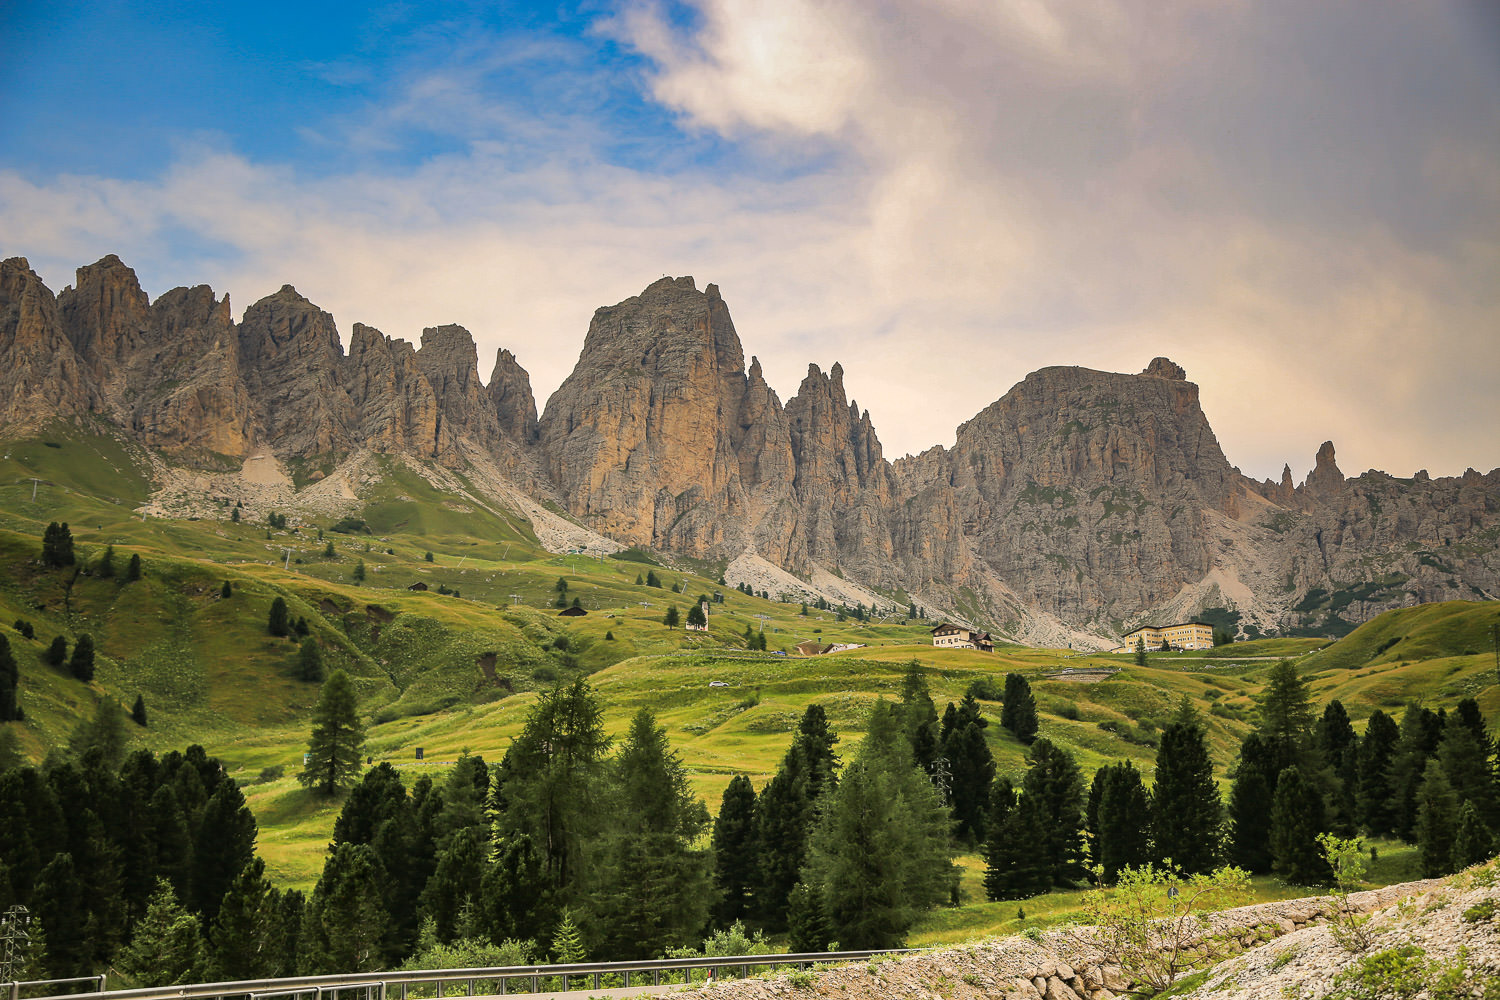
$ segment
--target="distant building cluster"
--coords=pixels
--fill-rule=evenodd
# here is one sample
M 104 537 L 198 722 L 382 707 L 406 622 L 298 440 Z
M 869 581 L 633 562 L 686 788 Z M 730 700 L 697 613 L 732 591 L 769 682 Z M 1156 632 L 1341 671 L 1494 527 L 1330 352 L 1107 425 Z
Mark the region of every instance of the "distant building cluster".
M 932 642 L 935 647 L 956 648 L 971 648 L 986 652 L 994 652 L 994 642 L 989 632 L 944 622 L 931 629 Z
M 1179 650 L 1195 650 L 1213 648 L 1213 626 L 1198 622 L 1187 622 L 1163 627 L 1145 626 L 1126 634 L 1123 644 L 1110 651 L 1116 653 L 1133 653 L 1142 639 L 1147 650 L 1160 650 L 1164 642 L 1168 648 Z

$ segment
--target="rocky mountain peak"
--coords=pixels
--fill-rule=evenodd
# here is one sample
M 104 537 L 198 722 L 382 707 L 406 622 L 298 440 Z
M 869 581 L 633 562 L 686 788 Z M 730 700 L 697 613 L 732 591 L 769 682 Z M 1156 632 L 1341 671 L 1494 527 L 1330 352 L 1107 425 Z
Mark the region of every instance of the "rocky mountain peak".
M 65 333 L 94 377 L 103 379 L 105 367 L 120 364 L 140 349 L 147 339 L 150 326 L 150 300 L 140 286 L 136 273 L 112 253 L 93 264 L 76 269 L 76 286 L 64 289 L 57 299 Z
M 1145 375 L 1182 381 L 1186 381 L 1186 373 L 1183 368 L 1165 357 L 1155 357 L 1141 374 Z
M 487 386 L 487 392 L 501 429 L 519 442 L 531 442 L 536 438 L 538 431 L 538 412 L 528 373 L 517 361 L 511 351 L 502 348 L 497 351 L 495 364 Z
M 1336 465 L 1334 443 L 1326 440 L 1320 447 L 1316 455 L 1314 468 L 1308 475 L 1305 486 L 1309 493 L 1316 497 L 1326 499 L 1336 495 L 1343 487 L 1345 478 Z
M 449 324 L 424 329 L 421 336 L 421 345 L 417 352 L 417 360 L 439 394 L 444 395 L 451 386 L 454 391 L 465 392 L 478 384 L 478 358 L 476 345 L 470 332 L 462 326 Z

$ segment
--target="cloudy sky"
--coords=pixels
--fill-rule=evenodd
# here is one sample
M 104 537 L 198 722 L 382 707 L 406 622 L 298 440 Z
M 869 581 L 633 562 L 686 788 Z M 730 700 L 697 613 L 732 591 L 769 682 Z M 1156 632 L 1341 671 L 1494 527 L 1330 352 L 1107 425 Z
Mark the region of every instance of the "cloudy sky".
M 745 345 L 785 400 L 811 363 L 843 362 L 849 392 L 870 410 L 889 457 L 953 441 L 953 429 L 1034 369 L 1057 364 L 1136 372 L 1160 354 L 1186 367 L 1230 460 L 1254 476 L 1304 475 L 1321 440 L 1334 439 L 1343 471 L 1451 474 L 1500 466 L 1500 9 L 1488 0 L 663 0 L 567 3 L 228 4 L 16 1 L 0 4 L 0 256 L 24 255 L 56 291 L 72 280 L 72 268 L 114 251 L 136 268 L 149 294 L 203 281 L 231 294 L 237 310 L 288 282 L 335 315 L 345 335 L 356 320 L 415 341 L 423 326 L 459 322 L 475 332 L 486 377 L 497 346 L 513 348 L 544 399 L 572 367 L 593 309 L 629 296 L 665 273 L 719 283 Z

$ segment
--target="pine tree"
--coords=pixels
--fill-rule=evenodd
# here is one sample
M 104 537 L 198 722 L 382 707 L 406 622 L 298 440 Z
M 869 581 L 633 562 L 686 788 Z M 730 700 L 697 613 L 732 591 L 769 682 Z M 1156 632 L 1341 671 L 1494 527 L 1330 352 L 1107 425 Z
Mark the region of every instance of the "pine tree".
M 1391 767 L 1400 738 L 1399 726 L 1385 713 L 1377 708 L 1369 719 L 1358 749 L 1359 777 L 1356 799 L 1356 814 L 1359 825 L 1375 837 L 1393 833 L 1395 820 L 1392 803 Z
M 1144 635 L 1138 637 L 1134 653 L 1134 663 L 1138 666 L 1147 666 L 1147 653 L 1144 639 Z
M 267 629 L 270 635 L 278 637 L 286 637 L 290 632 L 290 627 L 287 604 L 282 597 L 276 596 L 270 606 Z
M 1310 768 L 1309 754 L 1314 728 L 1314 718 L 1309 690 L 1290 660 L 1280 660 L 1270 670 L 1265 691 L 1259 707 L 1259 730 L 1273 753 L 1277 773 L 1294 764 L 1304 771 Z
M 899 947 L 919 912 L 950 898 L 953 873 L 946 812 L 928 776 L 912 761 L 896 710 L 886 701 L 875 704 L 857 760 L 844 770 L 811 837 L 806 870 L 807 882 L 819 889 L 832 932 L 843 948 L 868 949 Z
M 304 682 L 322 682 L 324 678 L 324 672 L 319 645 L 315 639 L 308 637 L 302 641 L 299 651 L 297 677 Z
M 1029 846 L 1044 867 L 1049 886 L 1070 884 L 1083 877 L 1084 813 L 1086 794 L 1081 774 L 1071 755 L 1044 738 L 1033 743 L 1029 753 L 1029 768 L 1021 784 L 1022 812 L 1027 812 L 1029 799 L 1041 821 L 1040 839 L 1029 842 Z
M 789 952 L 796 954 L 825 952 L 833 938 L 833 932 L 824 910 L 821 895 L 804 883 L 798 882 L 789 895 L 787 911 L 788 937 Z
M 42 553 L 43 564 L 49 568 L 61 568 L 74 565 L 76 561 L 72 534 L 67 523 L 51 522 L 44 531 Z
M 1495 841 L 1489 827 L 1485 824 L 1473 802 L 1467 800 L 1459 810 L 1450 868 L 1456 871 L 1488 860 L 1495 855 Z
M 920 662 L 913 658 L 907 665 L 903 677 L 898 713 L 901 724 L 916 764 L 930 773 L 938 753 L 938 716 Z
M 366 567 L 364 561 L 361 559 L 356 562 L 351 574 L 353 582 L 357 585 L 362 584 L 366 579 Z
M 600 935 L 613 956 L 644 958 L 696 942 L 709 912 L 711 856 L 694 846 L 709 822 L 708 810 L 690 788 L 685 768 L 649 708 L 642 708 L 633 718 L 625 740 L 611 770 L 612 800 L 608 809 L 613 819 L 600 847 L 601 862 L 590 893 Z
M 1486 735 L 1481 739 L 1470 726 L 1460 721 L 1456 715 L 1449 720 L 1436 757 L 1459 801 L 1473 805 L 1487 826 L 1494 823 L 1498 813 L 1490 745 Z
M 752 916 L 754 905 L 753 890 L 759 879 L 758 873 L 759 847 L 756 837 L 756 794 L 749 778 L 744 775 L 734 775 L 723 794 L 720 809 L 713 825 L 712 844 L 714 859 L 714 884 L 719 896 L 714 912 L 715 921 L 721 928 Z
M 659 579 L 653 570 L 648 570 L 645 582 L 646 587 L 660 588 L 661 584 Z
M 136 927 L 130 943 L 116 958 L 114 968 L 132 985 L 139 988 L 183 985 L 198 980 L 205 964 L 198 917 L 181 907 L 169 883 L 162 880 L 143 917 Z
M 147 727 L 148 723 L 147 711 L 143 696 L 139 693 L 131 711 L 131 718 L 137 725 L 143 728 Z
M 675 628 L 679 625 L 680 617 L 677 607 L 674 603 L 673 605 L 669 605 L 663 619 L 663 623 L 669 628 Z
M 983 842 L 985 835 L 985 819 L 988 809 L 990 788 L 996 769 L 994 759 L 979 724 L 969 721 L 955 731 L 947 742 L 945 755 L 950 765 L 952 812 L 955 836 L 964 843 L 975 844 Z
M 210 923 L 217 917 L 220 904 L 236 876 L 255 859 L 254 846 L 257 835 L 257 826 L 241 792 L 233 780 L 225 776 L 209 799 L 198 822 L 192 853 L 190 902 L 193 909 Z
M 1415 842 L 1419 794 L 1428 761 L 1436 751 L 1441 737 L 1442 728 L 1435 714 L 1419 705 L 1411 704 L 1403 715 L 1399 739 L 1389 769 L 1391 788 L 1391 807 L 1393 833 L 1407 842 Z
M 45 656 L 46 661 L 55 668 L 62 668 L 67 661 L 68 645 L 66 638 L 62 635 L 57 635 L 50 645 Z
M 1271 842 L 1274 870 L 1289 882 L 1298 885 L 1323 884 L 1329 881 L 1331 873 L 1317 841 L 1318 834 L 1326 832 L 1323 801 L 1316 788 L 1304 778 L 1296 764 L 1282 770 L 1277 780 L 1271 819 Z
M 112 544 L 107 544 L 105 550 L 98 563 L 96 569 L 96 573 L 100 578 L 107 579 L 112 578 L 115 572 L 114 563 L 114 553 Z
M 1243 740 L 1231 790 L 1228 808 L 1230 831 L 1229 857 L 1232 863 L 1253 873 L 1266 873 L 1272 870 L 1271 835 L 1271 818 L 1275 787 L 1274 754 L 1257 731 L 1251 731 Z
M 1213 777 L 1212 764 L 1201 723 L 1184 696 L 1183 712 L 1163 730 L 1157 757 L 1156 775 L 1151 797 L 1152 819 L 1152 837 L 1157 857 L 1171 860 L 1187 874 L 1208 873 L 1217 866 L 1220 852 L 1219 837 L 1223 817 L 1219 793 Z
M 318 789 L 323 795 L 332 795 L 340 788 L 352 783 L 359 772 L 364 733 L 358 717 L 354 688 L 348 676 L 343 670 L 336 670 L 323 685 L 314 713 L 314 724 L 308 748 L 308 760 L 298 780 L 305 786 Z
M 1001 725 L 1025 744 L 1030 744 L 1036 737 L 1039 727 L 1035 703 L 1029 684 L 1021 674 L 1008 673 L 1006 677 L 1001 721 Z
M 686 623 L 691 626 L 705 626 L 708 622 L 700 604 L 695 603 L 689 609 L 686 618 Z
M 141 558 L 138 553 L 133 553 L 128 563 L 125 578 L 125 583 L 132 583 L 140 580 L 143 574 L 143 566 Z
M 1093 861 L 1102 868 L 1103 880 L 1113 882 L 1122 868 L 1143 866 L 1153 860 L 1150 839 L 1150 813 L 1151 801 L 1139 773 L 1130 761 L 1121 761 L 1101 768 L 1096 774 L 1095 783 L 1099 788 L 1097 815 L 1093 830 Z
M 13 721 L 21 717 L 18 692 L 20 675 L 18 665 L 11 650 L 8 638 L 0 634 L 0 723 Z
M 1458 823 L 1459 800 L 1441 767 L 1430 765 L 1426 767 L 1417 796 L 1417 813 L 1413 830 L 1419 849 L 1422 873 L 1425 878 L 1441 877 L 1454 871 L 1455 847 Z
M 302 947 L 310 972 L 351 972 L 372 971 L 383 967 L 396 956 L 387 956 L 383 948 L 391 918 L 383 902 L 382 885 L 386 874 L 373 848 L 368 845 L 343 843 L 332 847 L 307 909 Z
M 220 595 L 221 599 L 227 600 L 233 597 L 233 593 L 230 581 L 224 580 L 221 588 Z
M 86 683 L 92 682 L 95 674 L 95 654 L 94 643 L 89 633 L 79 636 L 68 664 L 69 673 L 75 678 Z
M 217 916 L 210 926 L 208 950 L 208 976 L 217 981 L 238 981 L 273 977 L 281 973 L 282 956 L 278 952 L 280 934 L 276 922 L 280 899 L 264 874 L 264 862 L 256 857 L 235 876 L 221 902 Z
M 570 909 L 565 908 L 554 931 L 551 951 L 552 959 L 555 964 L 574 964 L 587 961 L 587 953 L 582 942 L 582 937 Z

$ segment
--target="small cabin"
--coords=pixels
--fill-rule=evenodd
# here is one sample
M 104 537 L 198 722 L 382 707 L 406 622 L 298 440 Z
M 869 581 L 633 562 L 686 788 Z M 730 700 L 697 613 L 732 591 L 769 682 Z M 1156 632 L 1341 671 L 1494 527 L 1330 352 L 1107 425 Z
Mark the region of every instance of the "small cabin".
M 580 607 L 569 607 L 559 612 L 559 617 L 580 617 L 586 615 L 587 611 Z
M 429 591 L 429 586 L 424 582 L 419 581 L 412 584 L 407 588 L 409 591 L 424 592 Z
M 951 623 L 944 622 L 931 629 L 932 643 L 935 647 L 950 648 L 971 648 L 986 652 L 994 652 L 994 643 L 990 633 Z

